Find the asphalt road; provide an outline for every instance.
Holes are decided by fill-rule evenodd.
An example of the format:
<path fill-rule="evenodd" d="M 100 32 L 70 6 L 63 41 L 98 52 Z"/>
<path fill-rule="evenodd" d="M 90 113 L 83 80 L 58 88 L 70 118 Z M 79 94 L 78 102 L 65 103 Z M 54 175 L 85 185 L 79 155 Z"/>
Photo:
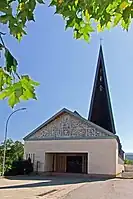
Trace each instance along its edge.
<path fill-rule="evenodd" d="M 112 179 L 114 180 L 110 180 L 101 182 L 87 183 L 79 188 L 70 192 L 65 196 L 64 195 L 63 199 L 133 199 L 133 180 L 129 179 Z"/>
<path fill-rule="evenodd" d="M 45 177 L 35 176 L 28 177 L 30 176 L 24 177 L 26 176 L 22 177 L 15 177 L 7 179 L 0 179 L 0 199 L 55 199 L 133 199 L 133 179 L 122 179 L 102 180 L 98 179 L 92 181 L 88 179 L 84 178 L 78 178 L 74 177 L 69 178 L 63 177 Z"/>

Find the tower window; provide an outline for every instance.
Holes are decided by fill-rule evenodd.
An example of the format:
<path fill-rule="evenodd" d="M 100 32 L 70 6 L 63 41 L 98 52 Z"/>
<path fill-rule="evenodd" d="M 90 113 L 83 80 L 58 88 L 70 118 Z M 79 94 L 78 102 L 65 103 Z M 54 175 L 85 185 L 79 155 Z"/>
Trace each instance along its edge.
<path fill-rule="evenodd" d="M 101 91 L 103 90 L 103 86 L 101 84 L 99 88 L 100 88 L 100 92 Z"/>
<path fill-rule="evenodd" d="M 102 80 L 102 76 L 100 76 L 100 83 Z"/>

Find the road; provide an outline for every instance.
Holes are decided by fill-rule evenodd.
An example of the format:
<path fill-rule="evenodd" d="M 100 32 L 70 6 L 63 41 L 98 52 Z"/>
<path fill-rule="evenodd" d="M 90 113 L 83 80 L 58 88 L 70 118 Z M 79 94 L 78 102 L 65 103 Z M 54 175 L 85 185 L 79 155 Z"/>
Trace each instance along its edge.
<path fill-rule="evenodd" d="M 118 179 L 120 180 L 116 179 L 102 182 L 88 183 L 80 187 L 80 188 L 68 193 L 63 199 L 133 199 L 133 180 L 125 179 L 126 180 Z"/>
<path fill-rule="evenodd" d="M 55 199 L 108 199 L 133 199 L 133 179 L 121 179 L 101 180 L 95 180 L 91 181 L 84 178 L 80 178 L 72 177 L 74 178 L 66 177 L 37 177 L 30 176 L 32 177 L 20 177 L 5 179 L 0 179 L 0 199 Z"/>

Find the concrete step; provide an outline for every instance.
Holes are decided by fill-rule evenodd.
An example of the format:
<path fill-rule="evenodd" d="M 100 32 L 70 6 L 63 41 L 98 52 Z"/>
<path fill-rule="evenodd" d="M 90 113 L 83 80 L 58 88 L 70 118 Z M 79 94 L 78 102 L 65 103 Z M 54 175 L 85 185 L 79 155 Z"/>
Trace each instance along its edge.
<path fill-rule="evenodd" d="M 123 179 L 133 179 L 133 172 L 123 172 L 121 176 Z"/>

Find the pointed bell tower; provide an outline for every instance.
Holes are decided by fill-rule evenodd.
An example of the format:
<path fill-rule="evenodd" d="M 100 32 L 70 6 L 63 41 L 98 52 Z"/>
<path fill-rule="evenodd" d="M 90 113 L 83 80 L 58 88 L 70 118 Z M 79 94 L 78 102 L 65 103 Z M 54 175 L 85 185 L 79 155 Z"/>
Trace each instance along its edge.
<path fill-rule="evenodd" d="M 98 60 L 97 65 L 96 73 L 95 77 L 94 84 L 91 101 L 89 114 L 88 119 L 90 121 L 113 133 L 116 134 L 116 132 L 114 122 L 111 105 L 109 92 L 107 79 L 105 67 L 103 53 L 102 46 L 100 45 Z"/>

